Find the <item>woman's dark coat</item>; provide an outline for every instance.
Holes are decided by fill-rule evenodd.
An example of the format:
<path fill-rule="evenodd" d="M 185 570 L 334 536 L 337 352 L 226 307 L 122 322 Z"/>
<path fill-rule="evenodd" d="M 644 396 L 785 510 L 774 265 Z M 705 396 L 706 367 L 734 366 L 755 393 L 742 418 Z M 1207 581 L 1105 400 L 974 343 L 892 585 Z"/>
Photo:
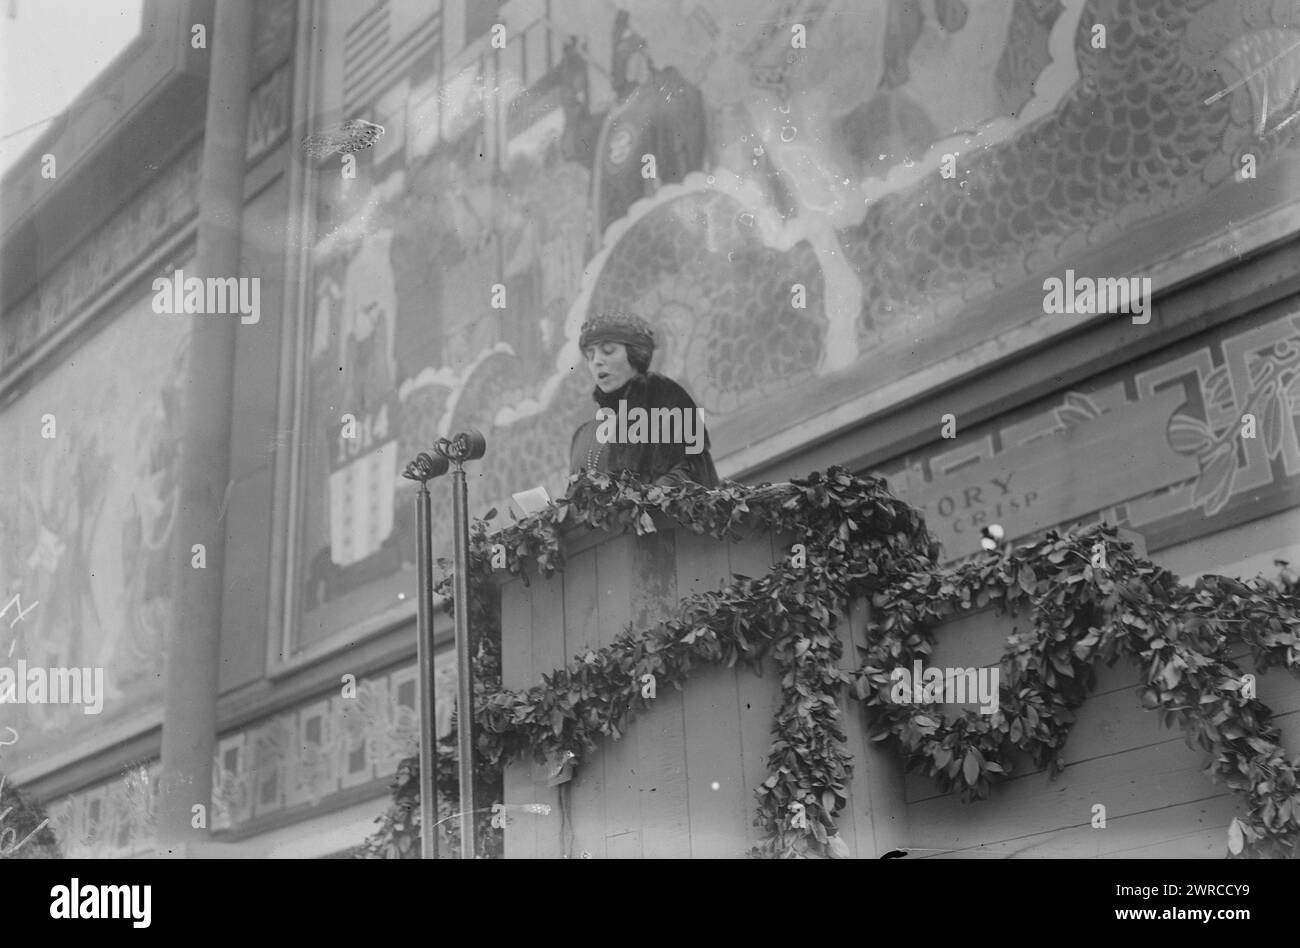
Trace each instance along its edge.
<path fill-rule="evenodd" d="M 718 476 L 709 452 L 709 440 L 706 428 L 703 434 L 703 452 L 696 454 L 688 453 L 686 443 L 599 443 L 595 437 L 600 421 L 594 416 L 578 428 L 571 443 L 571 473 L 577 473 L 587 468 L 589 453 L 597 459 L 596 470 L 611 475 L 627 470 L 634 472 L 642 482 L 663 485 L 692 481 L 711 488 L 718 486 Z M 597 388 L 592 393 L 597 406 L 618 412 L 620 401 L 626 400 L 628 409 L 678 408 L 694 412 L 699 411 L 690 395 L 675 381 L 652 371 L 636 376 L 620 389 L 608 394 Z M 702 419 L 696 418 L 696 424 L 703 430 Z"/>

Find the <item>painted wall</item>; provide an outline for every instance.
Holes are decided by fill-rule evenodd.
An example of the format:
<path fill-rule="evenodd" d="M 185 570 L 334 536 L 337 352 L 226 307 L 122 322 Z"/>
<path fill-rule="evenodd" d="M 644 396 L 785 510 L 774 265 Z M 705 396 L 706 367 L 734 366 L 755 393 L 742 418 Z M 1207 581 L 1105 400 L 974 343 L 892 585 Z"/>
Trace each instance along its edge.
<path fill-rule="evenodd" d="M 572 430 L 593 411 L 575 340 L 588 313 L 614 305 L 641 312 L 661 335 L 653 368 L 680 380 L 704 409 L 724 473 L 730 456 L 779 433 L 797 445 L 801 426 L 844 401 L 1034 324 L 1037 339 L 1078 323 L 1042 314 L 1042 279 L 1074 267 L 1093 276 L 1154 273 L 1197 247 L 1225 259 L 1248 248 L 1242 229 L 1289 199 L 1300 124 L 1291 121 L 1300 60 L 1286 51 L 1300 36 L 1300 4 L 1097 0 L 900 0 L 864 5 L 830 0 L 582 2 L 503 4 L 504 49 L 489 47 L 490 30 L 462 49 L 465 25 L 435 3 L 324 4 L 314 126 L 362 116 L 385 125 L 385 137 L 356 157 L 355 177 L 346 177 L 342 154 L 315 164 L 306 393 L 298 414 L 307 457 L 296 510 L 303 536 L 289 584 L 299 606 L 292 651 L 331 638 L 386 604 L 413 596 L 412 492 L 399 470 L 438 437 L 471 426 L 486 433 L 490 452 L 471 478 L 472 506 L 479 511 L 539 482 L 562 491 Z M 447 537 L 450 501 L 443 483 L 435 485 L 435 537 Z M 1235 177 L 1247 152 L 1277 187 Z M 358 420 L 360 438 L 340 438 L 345 413 Z M 807 26 L 807 49 L 791 48 L 794 23 Z"/>
<path fill-rule="evenodd" d="M 6 445 L 7 476 L 0 486 L 0 588 L 6 597 L 21 593 L 25 608 L 38 605 L 11 628 L 6 618 L 1 665 L 103 668 L 104 702 L 99 715 L 85 715 L 82 706 L 66 704 L 0 704 L 0 724 L 16 729 L 21 740 L 4 752 L 7 771 L 64 749 L 108 725 L 160 706 L 166 639 L 171 619 L 171 576 L 183 383 L 188 357 L 188 322 L 153 314 L 150 295 L 135 302 L 0 414 L 0 442 Z"/>
<path fill-rule="evenodd" d="M 392 776 L 401 759 L 419 754 L 418 672 L 414 662 L 403 662 L 402 666 L 356 677 L 354 691 L 341 685 L 278 713 L 220 735 L 214 752 L 211 827 L 216 835 L 214 854 L 264 857 L 285 836 L 300 837 L 301 830 L 266 831 L 241 844 L 228 843 L 228 831 L 244 832 L 255 820 L 260 826 L 299 823 L 335 803 L 342 793 L 367 795 L 371 813 L 383 811 Z M 47 811 L 66 857 L 115 858 L 150 853 L 156 845 L 154 825 L 159 761 L 131 768 L 51 803 Z M 455 656 L 446 648 L 436 657 L 436 732 L 441 739 L 450 734 L 456 684 Z M 369 824 L 336 849 L 358 844 L 375 829 Z"/>
<path fill-rule="evenodd" d="M 1156 268 L 1199 247 L 1224 260 L 1251 248 L 1239 234 L 1292 195 L 1300 122 L 1291 121 L 1300 77 L 1300 3 L 1223 0 L 1012 0 L 895 0 L 867 5 L 831 0 L 627 0 L 560 0 L 502 5 L 507 47 L 487 47 L 489 21 L 433 0 L 389 0 L 367 7 L 330 0 L 320 5 L 321 84 L 312 91 L 314 114 L 292 122 L 302 132 L 365 116 L 387 128 L 347 179 L 339 156 L 307 166 L 314 190 L 306 305 L 279 318 L 303 325 L 304 393 L 295 418 L 264 421 L 275 351 L 260 335 L 240 357 L 230 541 L 257 554 L 230 574 L 243 584 L 227 603 L 243 631 L 223 646 L 223 686 L 252 682 L 262 673 L 260 585 L 272 565 L 266 541 L 273 446 L 291 430 L 301 449 L 288 588 L 297 605 L 291 652 L 354 628 L 394 602 L 414 602 L 412 494 L 400 467 L 437 437 L 472 425 L 487 433 L 490 454 L 471 476 L 472 507 L 480 510 L 536 482 L 562 490 L 571 431 L 593 410 L 575 346 L 582 319 L 607 305 L 637 309 L 661 334 L 654 368 L 681 380 L 705 409 L 725 473 L 729 454 L 865 391 L 1042 319 L 1041 311 L 995 304 L 1017 288 L 1039 297 L 1042 278 L 1093 262 L 1116 275 Z M 0 489 L 0 591 L 42 600 L 21 626 L 34 654 L 107 662 L 124 716 L 157 702 L 155 639 L 168 609 L 162 555 L 177 359 L 152 315 L 133 308 L 0 416 L 0 437 L 32 462 Z M 1164 459 L 1187 472 L 1144 497 L 1150 530 L 1215 516 L 1295 497 L 1295 312 L 1274 313 L 1144 365 L 1148 382 L 1119 375 L 1032 409 L 1023 431 L 981 431 L 957 449 L 985 464 L 1014 442 L 1123 419 L 1160 401 Z M 226 735 L 243 749 L 217 765 L 233 823 L 341 788 L 349 754 L 369 780 L 379 779 L 356 734 L 387 735 L 384 713 L 346 727 L 328 704 L 312 750 L 286 752 L 281 736 L 311 723 L 307 707 Z M 198 152 L 190 150 L 160 187 L 135 199 L 100 239 L 77 251 L 8 321 L 0 365 L 47 337 L 117 269 L 192 214 Z M 1274 405 L 1258 445 L 1245 447 L 1230 472 L 1219 449 L 1227 418 L 1251 400 Z M 266 153 L 287 123 L 288 72 L 267 79 L 249 153 Z M 85 735 L 84 723 L 52 712 L 14 725 L 52 751 Z M 246 244 L 272 263 L 286 241 L 269 225 Z M 61 405 L 58 440 L 37 441 L 43 402 Z M 264 198 L 263 219 L 304 211 L 278 191 Z M 435 538 L 447 537 L 450 497 L 435 485 Z M 957 462 L 932 453 L 915 461 L 931 479 Z M 1267 187 L 1233 176 L 1250 153 Z M 789 24 L 808 26 L 808 49 L 791 49 Z M 360 439 L 340 439 L 343 414 L 357 419 Z M 1093 24 L 1108 27 L 1106 47 L 1092 47 Z M 655 155 L 656 177 L 641 177 L 644 154 Z M 953 178 L 940 174 L 945 154 L 956 158 Z"/>

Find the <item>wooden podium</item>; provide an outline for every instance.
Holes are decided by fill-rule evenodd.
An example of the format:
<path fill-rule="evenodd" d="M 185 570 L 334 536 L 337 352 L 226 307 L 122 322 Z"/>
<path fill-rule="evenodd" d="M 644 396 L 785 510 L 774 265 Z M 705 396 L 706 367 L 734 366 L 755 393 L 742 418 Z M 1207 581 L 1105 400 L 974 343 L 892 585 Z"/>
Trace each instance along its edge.
<path fill-rule="evenodd" d="M 853 858 L 876 858 L 892 850 L 906 850 L 909 858 L 1117 857 L 1223 857 L 1226 826 L 1242 802 L 1229 789 L 1204 777 L 1205 753 L 1185 745 L 1181 731 L 1163 728 L 1160 715 L 1142 710 L 1137 691 L 1142 671 L 1123 661 L 1113 669 L 1098 668 L 1097 687 L 1081 708 L 1062 754 L 1066 770 L 1053 781 L 1023 758 L 986 800 L 964 803 L 918 772 L 905 775 L 897 753 L 867 740 L 861 708 L 847 694 L 840 700 L 853 766 L 848 806 L 838 816 L 839 830 Z M 605 739 L 565 784 L 551 785 L 548 767 L 526 758 L 505 767 L 505 803 L 550 805 L 547 816 L 512 810 L 505 832 L 505 858 L 741 858 L 760 839 L 754 791 L 765 778 L 772 723 L 780 701 L 779 677 L 770 661 L 760 678 L 747 666 L 697 668 L 680 693 L 665 684 L 648 712 L 630 718 L 621 740 Z M 516 691 L 541 682 L 542 676 L 612 641 L 629 623 L 638 631 L 674 613 L 681 599 L 697 591 L 723 589 L 735 573 L 759 578 L 788 553 L 792 539 L 755 530 L 739 543 L 721 542 L 656 518 L 657 532 L 640 537 L 579 529 L 564 536 L 565 571 L 525 587 L 517 577 L 501 577 L 503 685 Z M 1029 621 L 1027 609 L 1012 617 L 987 608 L 959 615 L 935 629 L 936 647 L 928 664 L 979 668 L 998 665 L 1009 634 Z M 1300 686 L 1281 673 L 1260 678 L 1260 697 L 1283 716 L 1284 733 L 1300 742 Z M 845 642 L 844 667 L 857 667 L 868 608 L 859 600 L 837 626 Z M 1098 826 L 1098 804 L 1105 807 L 1106 826 Z M 961 711 L 944 706 L 945 718 Z"/>
<path fill-rule="evenodd" d="M 698 667 L 680 692 L 664 683 L 649 711 L 631 718 L 621 740 L 605 739 L 565 784 L 549 786 L 549 767 L 524 758 L 506 767 L 504 780 L 505 804 L 543 803 L 552 806 L 548 816 L 513 811 L 505 832 L 505 858 L 743 858 L 760 837 L 754 791 L 765 779 L 772 724 L 780 701 L 779 678 L 771 662 L 765 662 L 762 678 L 745 665 Z M 505 689 L 522 689 L 540 683 L 542 676 L 610 642 L 629 625 L 641 631 L 674 614 L 681 599 L 696 592 L 722 590 L 736 573 L 756 578 L 765 575 L 795 540 L 755 530 L 740 543 L 722 542 L 656 517 L 657 532 L 641 536 L 608 534 L 581 528 L 564 536 L 565 570 L 549 579 L 533 578 L 528 588 L 516 576 L 501 579 L 502 676 Z M 849 810 L 839 820 L 853 856 L 873 857 L 902 843 L 903 776 L 897 759 L 866 741 L 859 708 L 851 706 L 845 720 L 855 765 Z M 860 634 L 864 613 L 855 607 L 841 631 Z M 857 667 L 857 650 L 846 647 L 845 664 Z"/>

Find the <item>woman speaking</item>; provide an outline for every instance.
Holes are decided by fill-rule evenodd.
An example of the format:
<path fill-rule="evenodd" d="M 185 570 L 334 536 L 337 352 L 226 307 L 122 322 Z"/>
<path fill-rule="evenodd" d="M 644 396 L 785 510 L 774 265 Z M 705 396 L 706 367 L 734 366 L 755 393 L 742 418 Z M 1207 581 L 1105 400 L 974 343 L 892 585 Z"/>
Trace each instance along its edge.
<path fill-rule="evenodd" d="M 655 348 L 655 335 L 646 322 L 636 315 L 607 310 L 588 320 L 581 328 L 579 347 L 595 385 L 596 415 L 576 429 L 571 446 L 571 473 L 602 473 L 616 475 L 629 470 L 644 483 L 664 487 L 691 481 L 713 489 L 719 482 L 709 451 L 709 440 L 698 409 L 691 397 L 677 382 L 648 370 Z"/>

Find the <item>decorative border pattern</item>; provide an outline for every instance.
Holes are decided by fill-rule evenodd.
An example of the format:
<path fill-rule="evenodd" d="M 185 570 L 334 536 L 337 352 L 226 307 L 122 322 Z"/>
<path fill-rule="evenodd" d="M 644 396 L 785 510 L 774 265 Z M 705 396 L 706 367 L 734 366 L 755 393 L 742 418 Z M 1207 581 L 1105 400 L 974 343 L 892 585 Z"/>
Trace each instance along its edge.
<path fill-rule="evenodd" d="M 305 805 L 313 807 L 344 790 L 372 783 L 378 786 L 394 774 L 401 759 L 419 752 L 418 670 L 415 663 L 356 681 L 356 697 L 324 696 L 220 738 L 214 756 L 211 831 L 230 831 L 260 817 Z M 65 858 L 121 858 L 149 853 L 155 848 L 154 820 L 160 761 L 132 768 L 123 776 L 47 804 L 51 825 Z M 456 671 L 453 653 L 445 652 L 437 661 L 436 714 L 438 737 L 449 735 L 455 703 Z"/>
<path fill-rule="evenodd" d="M 43 280 L 41 292 L 31 294 L 0 322 L 0 374 L 25 356 L 77 314 L 132 265 L 148 256 L 163 239 L 179 229 L 198 213 L 197 197 L 201 160 L 201 145 L 196 144 L 169 167 L 160 182 L 135 198 L 129 205 L 115 215 L 97 234 Z"/>
<path fill-rule="evenodd" d="M 1037 410 L 980 427 L 974 436 L 962 435 L 953 447 L 916 453 L 881 470 L 901 499 L 919 499 L 932 492 L 933 483 L 958 472 L 976 485 L 1003 454 L 1109 416 L 1132 418 L 1141 408 L 1173 390 L 1181 395 L 1162 428 L 1133 431 L 1133 440 L 1162 439 L 1169 456 L 1195 458 L 1191 478 L 1113 500 L 1092 513 L 1109 522 L 1143 532 L 1152 551 L 1168 544 L 1170 525 L 1185 522 L 1192 513 L 1200 519 L 1203 534 L 1216 530 L 1209 519 L 1295 489 L 1300 479 L 1300 312 L 1269 320 L 1236 321 L 1193 344 L 1166 350 L 1137 368 L 1106 373 Z M 1241 438 L 1242 416 L 1254 414 L 1258 437 Z M 943 520 L 942 510 L 927 510 L 927 517 L 933 524 Z M 1014 531 L 1005 540 L 1021 539 Z"/>

